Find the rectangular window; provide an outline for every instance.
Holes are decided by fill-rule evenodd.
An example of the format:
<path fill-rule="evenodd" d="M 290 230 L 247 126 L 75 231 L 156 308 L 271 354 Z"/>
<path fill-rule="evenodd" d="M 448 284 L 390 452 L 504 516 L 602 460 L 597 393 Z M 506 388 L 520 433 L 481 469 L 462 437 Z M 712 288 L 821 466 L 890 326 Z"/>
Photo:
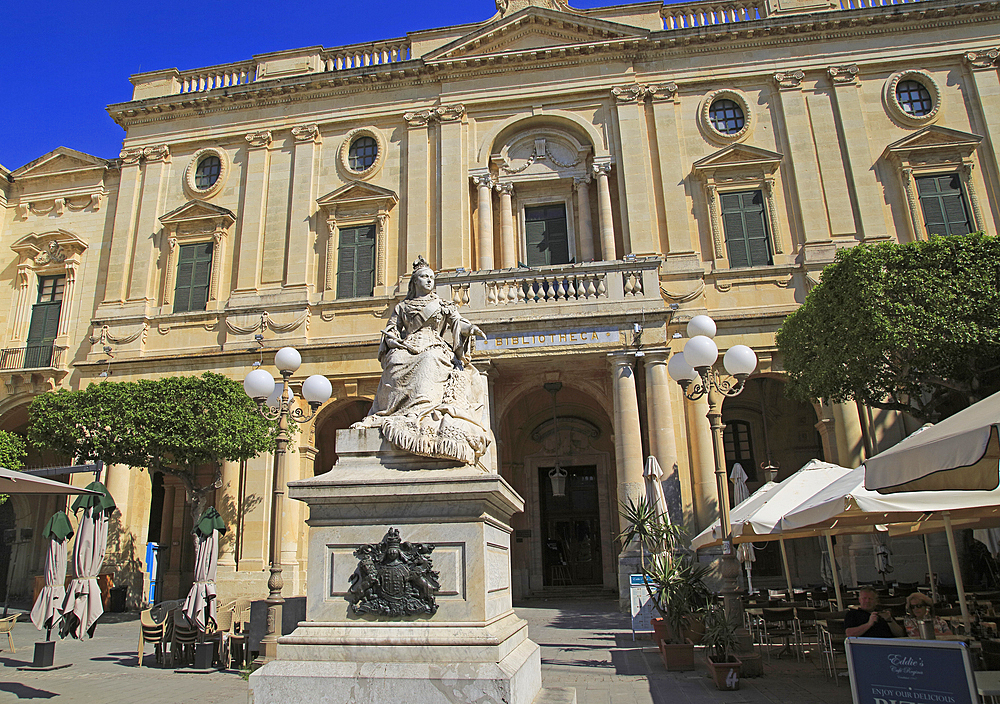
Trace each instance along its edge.
<path fill-rule="evenodd" d="M 973 231 L 962 191 L 959 173 L 950 174 L 916 177 L 916 183 L 927 234 L 947 235 L 967 234 Z"/>
<path fill-rule="evenodd" d="M 61 304 L 65 282 L 65 276 L 49 276 L 38 278 L 38 293 L 36 303 L 32 308 L 31 317 L 25 351 L 24 368 L 50 367 L 54 340 L 57 335 L 61 310 Z"/>
<path fill-rule="evenodd" d="M 338 255 L 337 280 L 337 298 L 348 298 L 372 296 L 374 288 L 376 239 L 374 224 L 340 229 L 340 241 Z"/>
<path fill-rule="evenodd" d="M 721 212 L 730 268 L 740 268 L 773 265 L 773 261 L 764 210 L 764 199 L 761 191 L 720 193 Z"/>
<path fill-rule="evenodd" d="M 566 211 L 564 203 L 524 208 L 527 265 L 531 267 L 538 266 L 566 264 L 570 262 Z"/>
<path fill-rule="evenodd" d="M 173 312 L 201 311 L 206 309 L 211 276 L 213 243 L 183 244 L 179 248 Z"/>

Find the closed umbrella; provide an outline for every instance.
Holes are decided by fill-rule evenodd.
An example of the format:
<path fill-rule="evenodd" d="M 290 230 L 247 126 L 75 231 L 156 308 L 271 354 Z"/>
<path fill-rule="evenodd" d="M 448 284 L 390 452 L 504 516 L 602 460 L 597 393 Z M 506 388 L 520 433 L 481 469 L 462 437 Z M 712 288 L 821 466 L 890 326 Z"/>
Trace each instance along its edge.
<path fill-rule="evenodd" d="M 888 573 L 893 571 L 893 567 L 891 563 L 891 553 L 888 546 L 888 535 L 884 532 L 876 532 L 870 534 L 873 548 L 875 566 L 876 570 L 881 576 L 883 581 L 886 581 Z"/>
<path fill-rule="evenodd" d="M 647 499 L 658 515 L 664 516 L 664 521 L 670 524 L 671 520 L 667 503 L 665 497 L 662 484 L 663 476 L 663 471 L 657 460 L 654 456 L 650 455 L 647 459 L 644 470 L 644 476 L 646 483 Z"/>
<path fill-rule="evenodd" d="M 730 473 L 729 478 L 733 486 L 733 503 L 734 507 L 738 506 L 749 498 L 750 494 L 747 482 L 748 476 L 738 461 Z M 747 592 L 753 592 L 752 581 L 752 564 L 755 560 L 755 550 L 752 543 L 746 542 L 739 545 L 737 552 L 737 557 L 744 567 L 747 577 Z"/>
<path fill-rule="evenodd" d="M 73 563 L 75 575 L 67 590 L 64 601 L 60 609 L 63 619 L 60 633 L 61 637 L 71 636 L 75 638 L 92 637 L 98 620 L 103 613 L 102 600 L 97 578 L 103 565 L 107 540 L 109 517 L 116 507 L 113 499 L 105 486 L 96 481 L 88 485 L 87 489 L 98 493 L 79 496 L 72 506 L 74 512 L 83 512 L 77 531 L 73 552 Z"/>
<path fill-rule="evenodd" d="M 221 516 L 214 507 L 208 507 L 194 528 L 195 556 L 194 582 L 181 609 L 189 621 L 201 632 L 206 631 L 208 624 L 215 623 L 216 609 L 216 589 L 215 582 L 217 571 L 219 534 L 227 532 Z"/>
<path fill-rule="evenodd" d="M 32 621 L 38 630 L 47 629 L 46 640 L 49 640 L 51 630 L 61 617 L 59 611 L 65 596 L 65 578 L 67 566 L 67 541 L 74 533 L 68 517 L 63 511 L 57 511 L 48 521 L 42 533 L 43 537 L 50 539 L 44 570 L 45 584 L 34 604 L 30 616 Z"/>

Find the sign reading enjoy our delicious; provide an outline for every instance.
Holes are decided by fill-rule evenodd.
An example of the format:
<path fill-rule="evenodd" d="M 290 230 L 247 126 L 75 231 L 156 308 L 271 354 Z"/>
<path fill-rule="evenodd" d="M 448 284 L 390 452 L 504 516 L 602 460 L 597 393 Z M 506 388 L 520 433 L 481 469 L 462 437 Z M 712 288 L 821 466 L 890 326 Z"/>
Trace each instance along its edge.
<path fill-rule="evenodd" d="M 533 332 L 515 335 L 507 334 L 492 334 L 484 341 L 477 341 L 476 345 L 477 349 L 486 350 L 572 345 L 593 345 L 603 343 L 619 343 L 619 333 L 617 328 L 611 327 L 603 327 L 583 330 Z"/>
<path fill-rule="evenodd" d="M 847 638 L 846 647 L 854 704 L 972 704 L 979 701 L 967 647 L 961 642 L 932 640 Z"/>

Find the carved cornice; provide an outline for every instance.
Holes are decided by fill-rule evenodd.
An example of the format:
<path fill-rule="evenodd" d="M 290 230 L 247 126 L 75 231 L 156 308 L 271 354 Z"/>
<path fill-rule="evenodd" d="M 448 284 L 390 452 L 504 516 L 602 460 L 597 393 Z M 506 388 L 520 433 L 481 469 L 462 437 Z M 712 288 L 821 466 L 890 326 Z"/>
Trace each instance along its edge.
<path fill-rule="evenodd" d="M 790 71 L 777 72 L 772 76 L 779 88 L 783 90 L 799 89 L 803 80 L 805 75 L 803 71 L 797 69 Z"/>
<path fill-rule="evenodd" d="M 567 66 L 599 65 L 618 58 L 625 60 L 717 55 L 721 51 L 735 51 L 787 46 L 807 42 L 859 39 L 943 27 L 951 28 L 996 20 L 1000 14 L 1000 0 L 971 3 L 948 0 L 926 0 L 895 5 L 891 13 L 881 6 L 789 15 L 777 15 L 750 22 L 726 22 L 715 25 L 684 27 L 656 32 L 643 38 L 614 39 L 523 51 L 504 55 L 502 61 L 494 61 L 492 56 L 471 55 L 429 63 L 420 58 L 243 84 L 109 105 L 110 116 L 123 127 L 174 120 L 192 115 L 205 115 L 246 107 L 281 106 L 316 98 L 368 93 L 374 90 L 396 90 L 403 86 L 418 86 L 429 80 L 437 81 L 454 78 L 506 74 L 521 67 L 539 69 Z"/>
<path fill-rule="evenodd" d="M 847 85 L 856 83 L 859 73 L 859 67 L 855 64 L 848 64 L 850 65 L 832 66 L 828 67 L 828 74 L 835 85 Z"/>
<path fill-rule="evenodd" d="M 409 127 L 420 127 L 425 126 L 432 122 L 449 122 L 459 120 L 465 115 L 466 110 L 464 104 L 458 104 L 454 105 L 445 105 L 418 111 L 404 113 L 403 117 Z"/>

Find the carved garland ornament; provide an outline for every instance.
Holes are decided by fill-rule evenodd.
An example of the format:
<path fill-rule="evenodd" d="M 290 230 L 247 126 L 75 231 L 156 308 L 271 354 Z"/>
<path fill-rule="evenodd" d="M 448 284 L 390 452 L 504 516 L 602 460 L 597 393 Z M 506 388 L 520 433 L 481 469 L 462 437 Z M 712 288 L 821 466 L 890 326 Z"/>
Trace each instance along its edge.
<path fill-rule="evenodd" d="M 434 571 L 430 557 L 433 547 L 420 543 L 401 542 L 398 529 L 390 528 L 380 543 L 360 546 L 353 554 L 360 561 L 352 577 L 348 595 L 350 613 L 357 615 L 368 614 L 390 618 L 399 618 L 418 615 L 433 615 L 439 609 L 434 597 L 440 589 L 438 572 Z"/>

